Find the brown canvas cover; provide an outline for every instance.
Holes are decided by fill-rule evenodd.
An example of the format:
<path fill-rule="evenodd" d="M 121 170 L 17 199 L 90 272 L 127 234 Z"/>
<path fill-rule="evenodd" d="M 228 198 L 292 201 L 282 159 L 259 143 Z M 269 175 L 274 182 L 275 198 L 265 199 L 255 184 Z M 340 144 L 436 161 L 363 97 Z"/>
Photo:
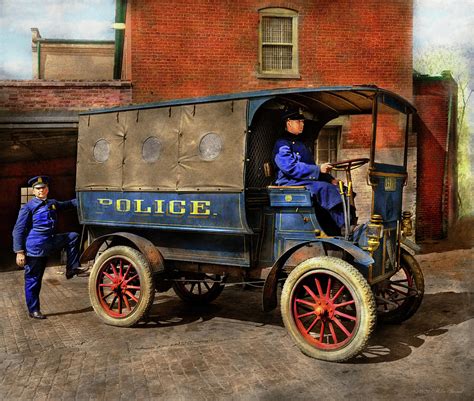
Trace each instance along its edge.
<path fill-rule="evenodd" d="M 239 100 L 171 106 L 165 107 L 100 113 L 80 116 L 78 143 L 76 190 L 163 191 L 214 191 L 241 192 L 244 187 L 244 171 L 247 99 Z M 210 154 L 205 152 L 208 138 L 214 146 Z"/>

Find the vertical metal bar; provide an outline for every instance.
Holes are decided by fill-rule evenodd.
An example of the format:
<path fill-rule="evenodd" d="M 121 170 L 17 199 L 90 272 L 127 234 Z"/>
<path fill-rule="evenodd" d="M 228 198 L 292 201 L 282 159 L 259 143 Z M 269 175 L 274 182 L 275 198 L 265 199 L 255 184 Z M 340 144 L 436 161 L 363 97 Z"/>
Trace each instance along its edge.
<path fill-rule="evenodd" d="M 378 103 L 378 94 L 376 94 L 373 99 L 372 112 L 372 138 L 371 142 L 370 161 L 370 167 L 373 167 L 374 163 L 375 155 L 376 137 L 377 127 Z"/>
<path fill-rule="evenodd" d="M 406 114 L 406 118 L 405 137 L 405 142 L 404 147 L 405 145 L 404 152 L 404 168 L 406 171 L 407 167 L 407 162 L 408 148 L 409 130 L 410 122 L 410 118 L 411 114 Z"/>
<path fill-rule="evenodd" d="M 400 267 L 401 249 L 401 229 L 400 220 L 397 220 L 396 235 L 397 240 L 396 242 L 397 252 L 397 256 L 396 265 L 397 271 Z"/>

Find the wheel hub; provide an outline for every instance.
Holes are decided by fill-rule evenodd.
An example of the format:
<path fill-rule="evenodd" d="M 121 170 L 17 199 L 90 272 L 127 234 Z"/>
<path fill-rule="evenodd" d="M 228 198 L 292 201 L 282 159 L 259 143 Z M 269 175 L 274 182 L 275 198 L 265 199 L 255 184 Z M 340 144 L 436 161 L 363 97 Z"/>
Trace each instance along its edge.
<path fill-rule="evenodd" d="M 314 308 L 315 310 L 315 314 L 321 318 L 327 320 L 327 319 L 331 320 L 334 316 L 334 308 L 331 302 L 322 301 L 317 303 L 316 304 Z"/>
<path fill-rule="evenodd" d="M 115 279 L 111 287 L 112 291 L 117 292 L 121 292 L 127 289 L 127 284 L 121 280 L 117 279 L 116 281 Z"/>

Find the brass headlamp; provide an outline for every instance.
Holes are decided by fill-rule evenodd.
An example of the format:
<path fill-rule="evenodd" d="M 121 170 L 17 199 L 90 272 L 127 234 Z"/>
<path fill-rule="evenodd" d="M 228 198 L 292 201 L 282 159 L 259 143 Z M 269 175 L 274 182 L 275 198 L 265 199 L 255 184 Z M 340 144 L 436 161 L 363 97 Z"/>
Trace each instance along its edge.
<path fill-rule="evenodd" d="M 413 234 L 412 229 L 413 229 L 412 220 L 412 213 L 408 211 L 403 211 L 402 215 L 401 228 L 402 233 L 405 237 L 409 237 Z"/>
<path fill-rule="evenodd" d="M 383 236 L 383 221 L 382 216 L 374 214 L 371 217 L 370 223 L 367 225 L 367 229 L 366 236 L 367 234 L 368 244 L 367 249 L 371 254 L 377 250 L 379 246 L 381 237 Z"/>

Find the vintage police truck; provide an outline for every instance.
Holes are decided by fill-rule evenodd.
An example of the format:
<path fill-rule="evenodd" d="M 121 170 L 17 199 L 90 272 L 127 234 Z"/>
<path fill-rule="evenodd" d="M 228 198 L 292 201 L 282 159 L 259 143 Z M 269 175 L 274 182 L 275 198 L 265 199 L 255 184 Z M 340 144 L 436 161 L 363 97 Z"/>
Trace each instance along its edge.
<path fill-rule="evenodd" d="M 267 312 L 277 306 L 277 294 L 282 285 L 280 302 L 283 321 L 292 338 L 303 352 L 312 357 L 332 361 L 345 361 L 363 351 L 377 321 L 401 322 L 414 314 L 422 300 L 424 288 L 422 271 L 412 255 L 416 245 L 408 239 L 412 232 L 411 213 L 402 208 L 402 193 L 407 180 L 407 153 L 410 128 L 415 109 L 409 102 L 392 92 L 371 85 L 347 87 L 293 88 L 180 100 L 84 112 L 80 116 L 78 143 L 77 180 L 78 215 L 87 235 L 87 245 L 81 257 L 81 262 L 94 261 L 89 281 L 90 300 L 97 315 L 108 325 L 132 326 L 147 315 L 157 293 L 172 289 L 184 302 L 205 303 L 215 300 L 228 283 L 262 280 L 263 307 Z M 354 202 L 354 191 L 370 190 L 372 201 L 367 220 L 352 232 L 347 222 L 343 235 L 332 227 L 327 215 L 312 199 L 305 187 L 280 187 L 273 185 L 272 160 L 273 145 L 282 132 L 281 112 L 289 107 L 300 108 L 307 118 L 304 135 L 312 144 L 323 126 L 333 119 L 348 115 L 357 135 L 357 127 L 372 142 L 367 157 L 332 163 L 336 168 L 345 172 L 345 186 L 339 186 L 346 211 Z M 361 182 L 352 182 L 351 171 L 364 165 L 365 170 Z M 361 118 L 370 124 L 357 124 Z"/>

